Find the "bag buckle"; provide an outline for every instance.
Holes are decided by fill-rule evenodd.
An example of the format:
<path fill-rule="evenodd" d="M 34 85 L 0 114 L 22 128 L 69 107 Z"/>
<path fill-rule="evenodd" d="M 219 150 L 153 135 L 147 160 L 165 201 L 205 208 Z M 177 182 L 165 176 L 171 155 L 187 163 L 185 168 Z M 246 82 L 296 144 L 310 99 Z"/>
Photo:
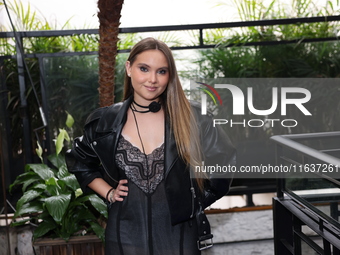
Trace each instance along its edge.
<path fill-rule="evenodd" d="M 197 245 L 199 250 L 201 251 L 212 247 L 213 245 L 213 235 L 209 234 L 211 235 L 207 235 L 199 238 L 200 240 L 197 241 Z"/>

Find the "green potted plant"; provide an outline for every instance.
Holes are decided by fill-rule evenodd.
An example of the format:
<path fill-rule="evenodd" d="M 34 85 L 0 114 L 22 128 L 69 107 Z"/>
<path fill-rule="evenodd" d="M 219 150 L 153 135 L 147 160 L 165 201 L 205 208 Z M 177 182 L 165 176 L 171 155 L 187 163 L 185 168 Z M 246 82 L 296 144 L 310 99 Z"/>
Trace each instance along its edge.
<path fill-rule="evenodd" d="M 24 173 L 18 176 L 14 182 L 10 187 L 10 191 L 16 187 L 22 187 L 23 194 L 17 202 L 14 217 L 13 226 L 19 226 L 29 223 L 36 226 L 33 232 L 33 241 L 45 237 L 68 241 L 74 236 L 80 236 L 93 233 L 92 238 L 96 236 L 99 241 L 104 241 L 104 228 L 102 223 L 107 219 L 107 207 L 103 200 L 94 194 L 83 194 L 77 181 L 74 175 L 68 172 L 63 151 L 65 141 L 70 141 L 70 137 L 65 129 L 60 129 L 55 144 L 56 151 L 47 157 L 47 164 L 44 163 L 42 156 L 42 150 L 39 145 L 36 151 L 42 162 L 37 164 L 26 164 Z M 71 128 L 74 122 L 72 117 L 68 114 L 66 123 L 67 127 Z"/>

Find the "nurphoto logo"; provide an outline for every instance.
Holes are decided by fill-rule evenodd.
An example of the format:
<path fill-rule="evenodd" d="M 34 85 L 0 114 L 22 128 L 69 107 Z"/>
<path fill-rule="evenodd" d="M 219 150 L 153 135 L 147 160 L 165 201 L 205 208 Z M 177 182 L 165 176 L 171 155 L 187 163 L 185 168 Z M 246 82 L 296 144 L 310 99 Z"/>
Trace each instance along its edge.
<path fill-rule="evenodd" d="M 222 107 L 223 103 L 221 99 L 221 97 L 218 93 L 215 88 L 207 84 L 200 82 L 195 82 L 198 84 L 203 85 L 196 88 L 202 91 L 201 95 L 202 111 L 202 115 L 206 115 L 207 109 L 207 96 L 208 94 L 214 103 L 214 105 L 217 105 L 217 100 Z"/>
<path fill-rule="evenodd" d="M 308 89 L 301 87 L 280 86 L 266 87 L 267 97 L 270 92 L 270 100 L 266 99 L 266 103 L 271 101 L 271 105 L 264 109 L 260 109 L 255 106 L 255 102 L 262 100 L 255 97 L 255 88 L 251 87 L 252 86 L 243 87 L 243 92 L 237 85 L 229 84 L 217 84 L 211 85 L 201 82 L 194 82 L 197 84 L 194 89 L 198 90 L 200 94 L 199 98 L 201 102 L 201 114 L 206 116 L 208 109 L 208 95 L 215 106 L 226 107 L 232 107 L 232 116 L 243 116 L 251 114 L 259 117 L 256 118 L 246 119 L 246 118 L 236 121 L 229 117 L 227 118 L 223 118 L 213 119 L 214 126 L 219 125 L 228 125 L 231 127 L 241 126 L 246 127 L 262 127 L 265 125 L 273 127 L 278 124 L 284 127 L 294 127 L 298 125 L 298 120 L 291 118 L 286 118 L 282 119 L 274 118 L 270 118 L 270 115 L 279 111 L 281 117 L 287 117 L 287 107 L 294 107 L 305 116 L 310 116 L 312 115 L 305 105 L 311 98 L 311 93 Z M 222 96 L 227 94 L 231 94 L 231 100 L 225 101 L 222 104 Z"/>

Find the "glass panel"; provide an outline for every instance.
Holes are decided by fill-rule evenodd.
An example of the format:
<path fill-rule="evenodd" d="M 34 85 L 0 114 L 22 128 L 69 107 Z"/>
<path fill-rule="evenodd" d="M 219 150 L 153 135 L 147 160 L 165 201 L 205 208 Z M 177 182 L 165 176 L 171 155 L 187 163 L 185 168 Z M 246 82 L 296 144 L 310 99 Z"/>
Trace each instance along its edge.
<path fill-rule="evenodd" d="M 340 227 L 339 220 L 340 185 L 339 179 L 340 169 L 338 165 L 327 162 L 328 155 L 339 158 L 339 133 L 335 133 L 311 134 L 302 135 L 293 139 L 286 139 L 296 142 L 296 146 L 291 148 L 284 148 L 281 157 L 285 164 L 294 164 L 293 171 L 285 174 L 285 191 L 296 199 L 304 204 L 311 210 L 338 227 Z M 301 144 L 315 150 L 311 152 L 314 155 L 308 155 L 307 151 L 298 147 Z"/>
<path fill-rule="evenodd" d="M 95 109 L 99 107 L 98 82 L 98 59 L 97 55 L 89 55 L 85 56 L 44 57 L 43 61 L 44 73 L 44 79 L 47 102 L 48 110 L 48 119 L 51 135 L 54 138 L 59 128 L 65 128 L 66 112 L 70 113 L 76 121 L 73 128 L 74 136 L 80 135 L 87 116 Z M 124 71 L 122 69 L 127 55 L 121 54 L 117 58 L 115 90 L 115 101 L 120 101 L 122 96 Z"/>
<path fill-rule="evenodd" d="M 65 128 L 66 111 L 74 117 L 75 121 L 75 132 L 77 133 L 81 130 L 80 125 L 83 125 L 88 114 L 93 110 L 98 107 L 98 94 L 97 90 L 98 86 L 98 60 L 97 56 L 67 56 L 63 57 L 56 57 L 44 58 L 43 62 L 45 74 L 44 81 L 48 107 L 48 121 L 52 137 L 54 137 L 59 128 Z"/>
<path fill-rule="evenodd" d="M 299 200 L 306 204 L 309 204 L 312 209 L 317 212 L 323 217 L 333 222 L 336 221 L 336 223 L 340 228 L 339 221 L 339 212 L 340 190 L 340 186 L 326 179 L 320 178 L 298 178 L 294 179 L 290 178 L 286 180 L 286 190 L 293 194 L 297 196 Z"/>

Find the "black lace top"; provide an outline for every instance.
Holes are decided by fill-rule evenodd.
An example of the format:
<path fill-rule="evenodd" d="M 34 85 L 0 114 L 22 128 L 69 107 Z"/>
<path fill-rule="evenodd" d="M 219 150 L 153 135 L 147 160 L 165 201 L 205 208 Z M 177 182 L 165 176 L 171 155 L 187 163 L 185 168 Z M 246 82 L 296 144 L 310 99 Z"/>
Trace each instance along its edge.
<path fill-rule="evenodd" d="M 146 155 L 138 148 L 134 146 L 127 140 L 122 136 L 121 137 L 117 151 L 116 158 L 116 162 L 120 169 L 125 169 L 125 175 L 144 192 L 147 194 L 151 194 L 155 191 L 157 187 L 164 177 L 164 143 L 159 147 L 153 150 L 153 152 L 148 155 Z"/>
<path fill-rule="evenodd" d="M 164 144 L 157 148 L 151 153 L 146 155 L 138 148 L 134 146 L 121 135 L 119 141 L 117 151 L 115 156 L 116 164 L 120 167 L 121 175 L 128 180 L 128 196 L 124 198 L 124 202 L 117 202 L 113 203 L 109 210 L 109 218 L 106 229 L 106 237 L 105 254 L 108 255 L 171 255 L 177 254 L 192 255 L 200 254 L 197 248 L 197 229 L 195 221 L 186 222 L 172 226 L 171 223 L 170 214 L 165 191 L 164 178 L 165 174 L 164 163 Z"/>

